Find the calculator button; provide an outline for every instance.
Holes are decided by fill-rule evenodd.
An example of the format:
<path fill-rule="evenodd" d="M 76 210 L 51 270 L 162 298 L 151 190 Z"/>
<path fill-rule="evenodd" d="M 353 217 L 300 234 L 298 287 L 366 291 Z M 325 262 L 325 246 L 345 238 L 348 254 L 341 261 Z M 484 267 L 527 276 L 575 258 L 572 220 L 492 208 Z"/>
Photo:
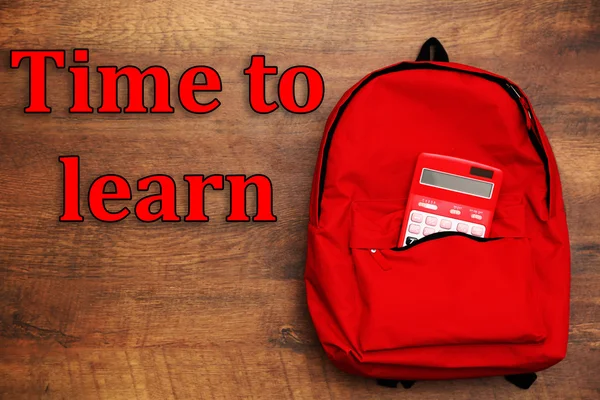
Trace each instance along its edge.
<path fill-rule="evenodd" d="M 468 231 L 468 225 L 463 223 L 458 223 L 457 228 L 456 228 L 458 232 L 465 233 L 469 232 Z"/>
<path fill-rule="evenodd" d="M 471 234 L 475 236 L 479 236 L 479 237 L 483 236 L 483 228 L 479 226 L 473 226 L 471 230 Z"/>
<path fill-rule="evenodd" d="M 414 224 L 410 224 L 408 230 L 411 233 L 415 234 L 419 234 L 420 232 L 420 225 Z"/>
<path fill-rule="evenodd" d="M 461 215 L 461 211 L 460 210 L 452 209 L 451 208 L 450 213 L 456 215 Z"/>
<path fill-rule="evenodd" d="M 415 212 L 411 215 L 411 221 L 419 223 L 422 222 L 423 219 L 423 215 L 419 213 Z"/>
<path fill-rule="evenodd" d="M 451 221 L 446 219 L 442 219 L 440 223 L 440 227 L 444 229 L 450 229 L 452 225 L 452 223 Z"/>
<path fill-rule="evenodd" d="M 482 215 L 476 214 L 472 214 L 471 216 L 473 219 L 482 220 Z"/>
<path fill-rule="evenodd" d="M 425 227 L 423 230 L 423 235 L 426 236 L 431 234 L 435 232 L 433 228 Z"/>
<path fill-rule="evenodd" d="M 435 226 L 437 223 L 437 219 L 436 217 L 428 216 L 426 219 L 425 223 L 430 226 Z"/>
<path fill-rule="evenodd" d="M 416 237 L 412 237 L 408 236 L 410 237 L 406 237 L 405 243 L 407 244 L 405 245 L 409 245 L 418 240 Z"/>

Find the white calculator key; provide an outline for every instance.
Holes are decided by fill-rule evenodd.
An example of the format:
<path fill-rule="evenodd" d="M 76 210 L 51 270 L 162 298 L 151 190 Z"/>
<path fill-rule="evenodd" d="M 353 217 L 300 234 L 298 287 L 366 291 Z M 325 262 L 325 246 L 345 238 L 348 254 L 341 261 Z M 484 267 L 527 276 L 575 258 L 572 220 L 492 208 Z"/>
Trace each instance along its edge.
<path fill-rule="evenodd" d="M 413 214 L 411 216 L 411 221 L 419 223 L 422 222 L 423 218 L 423 215 L 417 212 L 413 212 Z"/>
<path fill-rule="evenodd" d="M 440 227 L 443 229 L 450 229 L 452 225 L 452 221 L 446 219 L 442 219 L 440 223 Z"/>
<path fill-rule="evenodd" d="M 423 235 L 426 236 L 431 234 L 435 232 L 436 231 L 432 228 L 426 227 L 423 230 Z"/>
<path fill-rule="evenodd" d="M 435 226 L 437 223 L 437 218 L 432 216 L 427 216 L 425 222 L 427 225 L 431 226 Z"/>
<path fill-rule="evenodd" d="M 410 233 L 415 234 L 419 234 L 421 230 L 420 225 L 416 224 L 410 224 L 408 230 Z"/>
<path fill-rule="evenodd" d="M 471 234 L 475 236 L 479 236 L 479 237 L 483 236 L 483 228 L 480 226 L 473 226 L 471 229 Z"/>
<path fill-rule="evenodd" d="M 468 233 L 468 225 L 463 223 L 458 223 L 457 227 L 456 228 L 457 231 L 463 233 Z"/>

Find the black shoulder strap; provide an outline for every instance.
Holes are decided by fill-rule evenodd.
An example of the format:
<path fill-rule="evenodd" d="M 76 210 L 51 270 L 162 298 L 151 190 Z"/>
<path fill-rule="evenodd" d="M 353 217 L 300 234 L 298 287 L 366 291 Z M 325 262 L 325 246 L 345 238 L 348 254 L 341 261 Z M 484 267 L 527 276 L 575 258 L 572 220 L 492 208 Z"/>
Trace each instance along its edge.
<path fill-rule="evenodd" d="M 404 380 L 382 379 L 377 379 L 377 384 L 380 386 L 391 388 L 397 388 L 397 384 L 400 383 L 406 389 L 408 389 L 412 387 L 416 381 L 412 380 Z"/>
<path fill-rule="evenodd" d="M 523 374 L 505 375 L 506 380 L 519 388 L 526 390 L 536 381 L 537 377 L 536 373 L 525 373 Z M 396 388 L 399 382 L 405 389 L 409 389 L 414 385 L 416 381 L 412 380 L 405 380 L 383 379 L 377 379 L 376 382 L 380 386 L 391 388 Z"/>
<path fill-rule="evenodd" d="M 430 61 L 445 62 L 449 62 L 449 58 L 447 53 L 440 41 L 436 38 L 432 37 L 425 42 L 422 47 L 415 61 Z"/>
<path fill-rule="evenodd" d="M 524 389 L 528 389 L 534 383 L 537 378 L 536 373 L 526 373 L 522 374 L 506 375 L 505 378 L 506 380 L 519 388 Z"/>

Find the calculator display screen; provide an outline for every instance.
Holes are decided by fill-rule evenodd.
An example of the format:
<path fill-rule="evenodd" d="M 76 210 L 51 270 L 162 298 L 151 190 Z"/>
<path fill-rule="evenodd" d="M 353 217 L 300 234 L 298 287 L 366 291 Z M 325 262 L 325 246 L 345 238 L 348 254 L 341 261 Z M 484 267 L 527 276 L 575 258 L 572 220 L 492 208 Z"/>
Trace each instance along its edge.
<path fill-rule="evenodd" d="M 490 183 L 447 173 L 440 172 L 425 168 L 423 168 L 420 183 L 425 185 L 437 187 L 448 190 L 472 195 L 485 198 L 491 198 L 493 187 L 493 183 Z"/>

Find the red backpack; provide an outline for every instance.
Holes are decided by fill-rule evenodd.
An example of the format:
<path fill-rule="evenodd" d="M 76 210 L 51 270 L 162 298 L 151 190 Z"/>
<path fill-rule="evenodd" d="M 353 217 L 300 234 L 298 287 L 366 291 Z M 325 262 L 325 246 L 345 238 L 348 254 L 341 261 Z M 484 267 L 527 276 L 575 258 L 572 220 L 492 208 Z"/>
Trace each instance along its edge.
<path fill-rule="evenodd" d="M 320 340 L 329 358 L 337 367 L 349 373 L 376 378 L 381 385 L 411 387 L 415 380 L 450 379 L 502 375 L 520 388 L 528 388 L 536 378 L 535 372 L 552 366 L 565 357 L 569 323 L 570 247 L 558 169 L 550 144 L 525 94 L 511 80 L 473 67 L 449 62 L 446 52 L 436 38 L 428 39 L 415 62 L 402 62 L 371 73 L 344 94 L 327 121 L 317 161 L 312 188 L 305 277 L 309 310 Z M 488 239 L 438 233 L 399 249 L 397 243 L 417 157 L 422 153 L 432 153 L 471 160 L 503 170 L 503 181 Z"/>

